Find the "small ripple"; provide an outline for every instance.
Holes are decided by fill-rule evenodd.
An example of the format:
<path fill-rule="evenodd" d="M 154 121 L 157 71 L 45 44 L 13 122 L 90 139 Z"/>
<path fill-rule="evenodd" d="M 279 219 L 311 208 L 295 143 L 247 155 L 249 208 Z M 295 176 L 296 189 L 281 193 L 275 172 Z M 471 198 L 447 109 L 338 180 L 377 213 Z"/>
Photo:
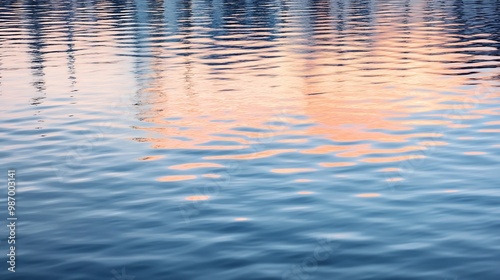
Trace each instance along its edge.
<path fill-rule="evenodd" d="M 405 156 L 386 157 L 374 158 L 364 158 L 359 161 L 373 163 L 383 163 L 394 162 L 407 161 L 415 159 L 422 159 L 427 157 L 423 155 L 409 155 Z"/>
<path fill-rule="evenodd" d="M 211 197 L 204 195 L 196 195 L 194 196 L 189 196 L 185 198 L 185 200 L 192 201 L 198 201 L 207 200 Z"/>
<path fill-rule="evenodd" d="M 311 182 L 314 180 L 308 179 L 295 179 L 294 182 L 303 183 Z"/>
<path fill-rule="evenodd" d="M 153 161 L 161 159 L 165 157 L 166 156 L 147 156 L 139 158 L 139 160 L 144 161 Z"/>
<path fill-rule="evenodd" d="M 197 178 L 197 176 L 195 175 L 172 175 L 170 176 L 166 176 L 158 178 L 157 177 L 157 181 L 164 182 L 184 181 L 188 180 L 192 180 Z"/>
<path fill-rule="evenodd" d="M 474 151 L 469 151 L 467 152 L 462 153 L 465 155 L 483 155 L 487 154 L 486 152 Z"/>
<path fill-rule="evenodd" d="M 308 191 L 301 191 L 297 192 L 297 194 L 302 195 L 310 195 L 314 194 L 314 192 Z"/>
<path fill-rule="evenodd" d="M 316 171 L 316 169 L 310 168 L 282 168 L 278 169 L 272 169 L 271 172 L 276 173 L 282 173 L 286 174 L 291 173 L 300 173 L 311 172 Z"/>
<path fill-rule="evenodd" d="M 356 165 L 356 163 L 352 162 L 321 162 L 317 164 L 324 167 L 343 167 Z"/>
<path fill-rule="evenodd" d="M 209 160 L 231 159 L 243 160 L 247 160 L 263 158 L 271 157 L 280 154 L 284 153 L 288 153 L 296 151 L 295 149 L 283 149 L 279 150 L 271 150 L 252 153 L 248 154 L 230 155 L 214 156 L 210 156 L 204 157 L 204 159 Z"/>
<path fill-rule="evenodd" d="M 362 194 L 358 194 L 354 195 L 357 197 L 366 198 L 372 198 L 379 197 L 382 195 L 378 193 L 363 193 Z"/>
<path fill-rule="evenodd" d="M 201 168 L 223 168 L 226 166 L 219 164 L 215 163 L 203 162 L 201 163 L 190 163 L 175 165 L 168 167 L 169 169 L 180 170 L 187 170 Z"/>

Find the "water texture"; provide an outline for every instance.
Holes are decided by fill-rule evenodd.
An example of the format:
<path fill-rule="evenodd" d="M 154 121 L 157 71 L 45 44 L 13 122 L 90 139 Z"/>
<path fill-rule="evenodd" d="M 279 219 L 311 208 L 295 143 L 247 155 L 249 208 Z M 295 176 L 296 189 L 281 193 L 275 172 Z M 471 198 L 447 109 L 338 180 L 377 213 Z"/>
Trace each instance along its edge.
<path fill-rule="evenodd" d="M 0 145 L 2 184 L 0 200 L 0 279 L 114 279 L 170 279 L 177 280 L 282 279 L 286 280 L 373 279 L 500 280 L 500 2 L 496 0 L 349 0 L 3 0 L 0 4 Z M 9 167 L 17 170 L 17 272 L 7 272 L 6 181 Z"/>

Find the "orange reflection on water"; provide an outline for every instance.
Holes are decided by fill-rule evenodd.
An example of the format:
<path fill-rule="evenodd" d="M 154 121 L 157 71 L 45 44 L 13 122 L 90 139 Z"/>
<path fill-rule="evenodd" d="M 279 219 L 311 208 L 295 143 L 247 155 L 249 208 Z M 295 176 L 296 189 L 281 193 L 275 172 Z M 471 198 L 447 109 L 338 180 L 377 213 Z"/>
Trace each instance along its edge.
<path fill-rule="evenodd" d="M 241 146 L 235 145 L 197 145 L 193 147 L 192 146 L 186 147 L 187 149 L 206 150 L 241 150 L 249 148 L 249 146 L 239 145 Z"/>
<path fill-rule="evenodd" d="M 363 193 L 361 194 L 357 194 L 356 197 L 369 198 L 378 197 L 382 195 L 378 193 Z"/>
<path fill-rule="evenodd" d="M 209 198 L 209 196 L 203 195 L 197 195 L 193 196 L 189 196 L 184 199 L 186 200 L 193 201 L 197 201 L 208 200 Z"/>
<path fill-rule="evenodd" d="M 211 178 L 219 178 L 222 176 L 218 174 L 214 174 L 210 173 L 208 174 L 203 174 L 202 177 Z"/>
<path fill-rule="evenodd" d="M 447 115 L 449 116 L 445 116 L 450 119 L 463 120 L 479 119 L 485 117 L 481 115 Z M 471 108 L 473 108 L 472 106 Z"/>
<path fill-rule="evenodd" d="M 300 191 L 298 192 L 297 193 L 297 194 L 302 195 L 310 195 L 314 193 L 310 191 Z"/>
<path fill-rule="evenodd" d="M 324 146 L 319 146 L 311 149 L 303 150 L 302 149 L 301 153 L 310 154 L 325 154 L 333 152 L 342 151 L 348 149 L 352 149 L 352 147 L 344 146 L 322 145 Z"/>
<path fill-rule="evenodd" d="M 203 150 L 202 160 L 254 160 L 299 151 L 305 161 L 328 153 L 333 157 L 360 157 L 359 162 L 386 163 L 425 158 L 421 153 L 429 147 L 447 145 L 445 141 L 436 141 L 442 135 L 426 129 L 428 125 L 462 129 L 468 125 L 453 121 L 480 118 L 485 114 L 499 114 L 494 109 L 478 110 L 471 104 L 475 99 L 472 92 L 462 86 L 470 82 L 468 75 L 456 75 L 464 71 L 454 67 L 474 61 L 475 55 L 452 51 L 449 47 L 463 44 L 444 27 L 430 28 L 425 21 L 414 21 L 411 28 L 384 14 L 377 19 L 391 24 L 370 24 L 370 35 L 355 29 L 349 30 L 349 36 L 328 24 L 294 18 L 285 25 L 294 23 L 293 33 L 300 36 L 278 36 L 272 40 L 253 40 L 242 33 L 229 32 L 217 38 L 212 37 L 209 29 L 196 22 L 184 33 L 175 34 L 176 39 L 150 45 L 146 54 L 154 57 L 144 66 L 148 71 L 137 79 L 145 82 L 138 97 L 144 105 L 138 108 L 138 116 L 148 124 L 138 128 L 148 134 L 138 141 L 150 142 L 153 148 Z M 181 170 L 205 167 L 222 167 L 222 165 L 197 166 L 199 159 L 193 162 L 180 163 L 169 168 Z M 356 162 L 337 162 L 334 158 L 329 162 L 314 162 L 323 167 L 353 166 Z M 293 173 L 314 171 L 273 166 L 271 171 L 277 173 Z M 190 55 L 154 56 L 169 51 L 182 53 L 190 49 Z M 377 143 L 394 143 L 394 148 L 379 149 Z M 250 29 L 255 34 L 270 36 L 274 32 Z M 200 46 L 214 46 L 209 57 Z M 414 7 L 416 13 L 425 8 L 418 5 Z M 479 132 L 499 132 L 494 129 L 486 129 Z M 314 145 L 316 138 L 327 140 Z M 247 28 L 235 22 L 235 28 Z M 160 34 L 164 31 L 158 27 L 154 32 Z M 440 114 L 452 109 L 454 114 Z M 415 155 L 399 155 L 408 151 Z M 324 32 L 315 32 L 320 26 Z M 417 114 L 426 115 L 424 119 Z M 166 176 L 171 179 L 180 177 Z M 301 155 L 292 155 L 300 159 Z"/>
<path fill-rule="evenodd" d="M 470 151 L 468 152 L 464 152 L 465 155 L 483 155 L 487 154 L 486 152 L 476 151 Z"/>
<path fill-rule="evenodd" d="M 380 172 L 398 172 L 402 170 L 399 168 L 386 168 L 378 170 Z"/>
<path fill-rule="evenodd" d="M 263 158 L 270 157 L 278 154 L 296 151 L 295 149 L 279 149 L 277 150 L 272 150 L 257 152 L 249 154 L 235 155 L 210 156 L 205 157 L 203 158 L 209 160 L 228 159 L 232 159 L 245 160 Z"/>
<path fill-rule="evenodd" d="M 343 167 L 356 165 L 356 163 L 352 162 L 322 162 L 318 165 L 325 167 Z"/>
<path fill-rule="evenodd" d="M 422 159 L 426 157 L 422 155 L 409 155 L 405 156 L 388 157 L 378 158 L 366 158 L 359 160 L 363 162 L 376 163 L 380 163 L 395 162 L 411 160 L 416 159 Z"/>
<path fill-rule="evenodd" d="M 491 115 L 498 116 L 500 115 L 500 111 L 498 109 L 492 108 L 490 109 L 485 109 L 475 110 L 471 113 L 474 113 L 480 115 Z"/>
<path fill-rule="evenodd" d="M 462 124 L 451 124 L 447 126 L 450 128 L 452 128 L 457 129 L 470 127 L 470 125 Z"/>
<path fill-rule="evenodd" d="M 168 73 L 176 83 L 168 85 L 160 80 L 151 84 L 147 91 L 152 102 L 150 112 L 155 112 L 146 121 L 164 125 L 161 129 L 147 128 L 141 129 L 167 136 L 182 135 L 192 141 L 181 141 L 165 137 L 147 138 L 157 148 L 188 148 L 201 149 L 200 143 L 221 138 L 215 134 L 232 133 L 239 142 L 245 137 L 252 139 L 271 138 L 284 133 L 286 129 L 276 125 L 261 125 L 273 118 L 273 114 L 281 112 L 278 108 L 288 107 L 292 113 L 305 114 L 311 123 L 318 124 L 303 131 L 293 133 L 326 136 L 332 140 L 344 142 L 349 141 L 374 140 L 382 142 L 403 142 L 412 137 L 422 137 L 422 135 L 395 134 L 368 130 L 403 131 L 418 125 L 452 125 L 449 121 L 437 120 L 396 120 L 388 118 L 407 116 L 413 112 L 451 109 L 451 105 L 442 104 L 446 101 L 463 101 L 463 96 L 436 96 L 435 91 L 416 91 L 416 87 L 435 86 L 434 80 L 446 69 L 445 62 L 464 58 L 439 48 L 440 44 L 430 44 L 429 39 L 440 43 L 453 40 L 447 33 L 434 30 L 434 36 L 428 37 L 426 43 L 417 37 L 408 37 L 406 44 L 411 54 L 400 49 L 400 42 L 391 35 L 394 30 L 387 26 L 377 26 L 378 30 L 374 38 L 379 43 L 372 46 L 365 45 L 341 36 L 361 50 L 370 50 L 371 58 L 353 53 L 314 52 L 313 60 L 295 54 L 293 38 L 281 38 L 284 47 L 279 50 L 293 59 L 269 62 L 283 67 L 278 70 L 260 69 L 257 76 L 251 68 L 248 76 L 241 76 L 247 67 L 243 62 L 236 71 L 223 71 L 218 74 L 219 80 L 209 84 L 203 79 L 210 77 L 211 68 L 195 57 L 190 57 L 189 71 L 197 74 L 197 79 L 190 79 L 188 88 L 179 81 L 187 81 L 181 72 L 172 71 Z M 453 76 L 438 86 L 440 90 L 454 90 L 463 84 L 465 77 Z M 302 151 L 304 153 L 326 153 L 346 149 L 341 146 L 321 146 Z M 380 69 L 367 71 L 364 64 L 370 61 L 379 61 Z M 215 122 L 209 117 L 229 115 L 232 122 Z M 232 130 L 238 126 L 264 129 L 260 132 Z M 426 60 L 428 53 L 443 53 L 439 60 L 432 61 Z M 219 49 L 219 54 L 230 59 L 232 49 Z M 295 143 L 307 141 L 303 139 L 277 140 L 283 143 Z M 164 121 L 167 116 L 180 116 L 182 120 Z M 240 60 L 254 58 L 249 54 L 240 54 Z M 160 68 L 155 68 L 159 77 L 166 77 Z M 195 129 L 179 130 L 178 127 L 190 127 Z M 223 147 L 208 147 L 208 149 L 223 149 Z M 248 156 L 239 159 L 251 159 L 256 157 Z M 331 40 L 338 39 L 333 32 Z M 403 80 L 401 67 L 405 67 Z M 210 118 L 198 118 L 202 114 Z M 427 49 L 422 49 L 422 45 L 428 45 Z M 336 69 L 327 65 L 338 65 Z M 257 116 L 252 112 L 261 112 Z M 231 149 L 241 147 L 225 147 Z M 286 118 L 280 120 L 292 121 Z"/>
<path fill-rule="evenodd" d="M 272 169 L 271 172 L 276 173 L 296 173 L 311 172 L 316 171 L 316 169 L 310 168 L 283 168 L 281 169 Z"/>
<path fill-rule="evenodd" d="M 277 142 L 282 143 L 304 143 L 308 142 L 308 139 L 280 139 L 282 140 L 278 140 Z"/>
<path fill-rule="evenodd" d="M 313 180 L 309 179 L 295 179 L 294 182 L 303 183 L 307 182 L 311 182 Z"/>
<path fill-rule="evenodd" d="M 451 124 L 451 121 L 437 120 L 409 120 L 405 121 L 402 121 L 402 123 L 408 125 L 412 126 L 427 125 L 447 125 Z"/>
<path fill-rule="evenodd" d="M 427 146 L 444 146 L 449 144 L 447 142 L 439 141 L 422 141 L 418 143 L 420 144 L 418 145 Z"/>
<path fill-rule="evenodd" d="M 223 165 L 215 163 L 203 162 L 201 163 L 192 163 L 182 164 L 171 166 L 170 165 L 169 169 L 182 170 L 186 170 L 198 168 L 206 168 L 215 167 L 222 168 L 225 166 Z"/>

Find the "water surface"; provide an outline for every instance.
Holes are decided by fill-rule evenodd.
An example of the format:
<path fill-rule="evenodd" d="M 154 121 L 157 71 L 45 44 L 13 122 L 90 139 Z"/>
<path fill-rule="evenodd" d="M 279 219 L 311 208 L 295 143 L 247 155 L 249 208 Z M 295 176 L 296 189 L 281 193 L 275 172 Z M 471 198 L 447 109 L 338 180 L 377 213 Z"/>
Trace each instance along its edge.
<path fill-rule="evenodd" d="M 10 0 L 0 3 L 0 130 L 2 169 L 16 168 L 18 176 L 18 266 L 15 275 L 6 270 L 6 242 L 0 243 L 3 258 L 2 279 L 243 279 L 500 279 L 500 183 L 500 2 L 493 0 L 408 0 L 404 1 L 326 0 L 142 0 L 86 1 Z M 6 240 L 7 229 L 1 229 L 2 242 Z"/>

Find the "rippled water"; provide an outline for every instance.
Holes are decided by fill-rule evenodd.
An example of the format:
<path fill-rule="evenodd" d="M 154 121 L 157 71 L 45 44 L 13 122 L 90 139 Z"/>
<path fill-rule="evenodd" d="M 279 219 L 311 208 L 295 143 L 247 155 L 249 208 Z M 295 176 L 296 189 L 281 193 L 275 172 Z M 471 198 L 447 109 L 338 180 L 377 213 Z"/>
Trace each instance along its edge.
<path fill-rule="evenodd" d="M 332 0 L 109 0 L 65 1 L 5 0 L 0 3 L 0 129 L 2 170 L 17 169 L 18 240 L 17 273 L 7 272 L 7 231 L 4 225 L 1 232 L 2 279 L 288 279 L 500 279 L 500 140 L 500 2 L 495 0 L 408 0 L 404 1 Z M 2 193 L 0 217 L 6 221 L 6 199 Z"/>

